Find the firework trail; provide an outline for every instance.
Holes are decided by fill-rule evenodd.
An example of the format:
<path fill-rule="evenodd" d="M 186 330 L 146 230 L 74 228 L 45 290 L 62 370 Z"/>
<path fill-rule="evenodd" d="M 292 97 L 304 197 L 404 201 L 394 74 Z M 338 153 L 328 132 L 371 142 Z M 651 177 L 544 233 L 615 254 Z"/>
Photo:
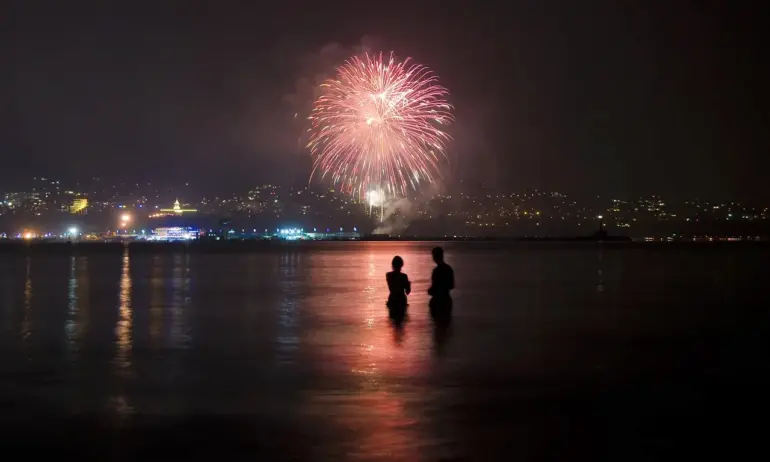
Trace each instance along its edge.
<path fill-rule="evenodd" d="M 379 56 L 366 54 L 363 58 L 353 57 L 338 69 L 336 77 L 321 84 L 321 95 L 317 98 L 310 116 L 311 123 L 309 148 L 314 161 L 313 175 L 319 172 L 324 177 L 328 177 L 344 191 L 360 199 L 372 191 L 379 191 L 381 196 L 404 197 L 409 189 L 418 190 L 420 183 L 433 181 L 440 176 L 440 159 L 445 156 L 445 147 L 450 138 L 441 128 L 453 121 L 451 105 L 445 100 L 448 90 L 437 84 L 437 77 L 426 67 L 410 63 L 409 58 L 402 62 L 397 61 L 391 53 L 386 62 L 380 52 Z"/>

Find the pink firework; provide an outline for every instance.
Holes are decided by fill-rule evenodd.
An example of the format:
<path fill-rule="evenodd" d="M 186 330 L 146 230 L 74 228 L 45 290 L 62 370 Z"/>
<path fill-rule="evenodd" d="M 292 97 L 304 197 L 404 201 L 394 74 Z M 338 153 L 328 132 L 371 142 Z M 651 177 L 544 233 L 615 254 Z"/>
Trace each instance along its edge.
<path fill-rule="evenodd" d="M 386 62 L 382 56 L 365 55 L 363 59 L 354 56 L 338 69 L 336 77 L 321 85 L 321 96 L 316 100 L 310 118 L 312 124 L 309 147 L 314 161 L 313 174 L 319 172 L 359 199 L 371 191 L 379 191 L 382 196 L 405 196 L 409 189 L 418 190 L 421 183 L 432 182 L 440 175 L 440 160 L 445 157 L 445 147 L 450 138 L 441 128 L 453 121 L 451 105 L 446 101 L 447 89 L 437 84 L 437 77 L 426 67 L 410 63 L 409 59 L 402 62 L 397 61 L 392 54 Z"/>

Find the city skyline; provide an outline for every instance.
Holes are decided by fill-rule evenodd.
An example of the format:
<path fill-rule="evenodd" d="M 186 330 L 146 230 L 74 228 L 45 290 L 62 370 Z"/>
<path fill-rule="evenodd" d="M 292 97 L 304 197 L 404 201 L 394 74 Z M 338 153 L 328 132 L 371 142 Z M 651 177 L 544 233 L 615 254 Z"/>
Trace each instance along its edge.
<path fill-rule="evenodd" d="M 759 201 L 743 202 L 725 199 L 715 201 L 695 196 L 682 201 L 659 195 L 630 198 L 617 196 L 577 198 L 561 192 L 536 190 L 506 192 L 470 187 L 459 190 L 373 204 L 328 188 L 313 186 L 298 187 L 274 184 L 263 184 L 240 190 L 234 188 L 227 195 L 196 194 L 187 183 L 178 188 L 149 183 L 111 184 L 98 179 L 87 188 L 80 189 L 59 180 L 36 177 L 30 181 L 30 190 L 5 192 L 0 197 L 0 232 L 11 234 L 33 229 L 54 233 L 74 227 L 89 232 L 147 230 L 164 226 L 191 226 L 216 229 L 224 218 L 236 228 L 251 229 L 297 228 L 344 229 L 358 228 L 364 233 L 430 235 L 505 236 L 531 235 L 544 236 L 582 235 L 594 231 L 597 220 L 605 223 L 606 230 L 616 235 L 638 236 L 657 235 L 708 234 L 770 236 L 770 204 Z"/>
<path fill-rule="evenodd" d="M 225 186 L 219 185 L 215 182 L 182 180 L 174 181 L 164 178 L 147 181 L 130 178 L 115 179 L 108 176 L 100 176 L 70 180 L 45 174 L 29 177 L 16 178 L 11 181 L 0 181 L 0 194 L 17 193 L 26 193 L 38 190 L 58 191 L 71 196 L 86 196 L 96 193 L 100 194 L 121 191 L 125 192 L 138 190 L 153 191 L 158 194 L 169 194 L 172 199 L 168 206 L 181 194 L 196 200 L 208 197 L 223 197 L 245 193 L 256 188 L 269 186 L 291 190 L 327 191 L 336 193 L 354 202 L 366 202 L 365 198 L 356 199 L 329 182 L 303 179 L 295 181 L 252 181 L 232 182 Z M 642 198 L 666 196 L 670 200 L 682 202 L 696 200 L 723 202 L 737 201 L 747 203 L 759 204 L 770 203 L 770 199 L 765 199 L 760 196 L 740 196 L 736 194 L 719 194 L 712 190 L 692 191 L 682 195 L 665 194 L 651 186 L 640 193 L 629 194 L 618 191 L 606 193 L 588 190 L 581 193 L 575 193 L 564 188 L 534 187 L 501 187 L 478 180 L 457 179 L 453 184 L 422 191 L 414 191 L 406 198 L 421 201 L 429 201 L 437 197 L 460 193 L 479 194 L 499 194 L 539 192 L 551 192 L 583 200 L 591 200 L 595 198 L 614 198 L 627 201 Z M 388 201 L 397 201 L 401 197 L 391 196 Z"/>

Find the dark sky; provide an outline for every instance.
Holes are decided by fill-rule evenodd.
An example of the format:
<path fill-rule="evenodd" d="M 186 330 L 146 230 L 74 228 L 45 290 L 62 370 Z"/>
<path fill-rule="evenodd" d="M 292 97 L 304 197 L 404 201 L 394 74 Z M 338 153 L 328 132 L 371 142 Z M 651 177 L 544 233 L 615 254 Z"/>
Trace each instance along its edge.
<path fill-rule="evenodd" d="M 0 11 L 3 102 L 0 109 L 0 181 L 41 173 L 66 178 L 97 176 L 145 180 L 191 181 L 213 187 L 248 181 L 301 181 L 309 174 L 309 155 L 298 146 L 303 124 L 292 116 L 309 102 L 308 85 L 364 46 L 411 57 L 432 68 L 451 91 L 456 114 L 447 184 L 463 179 L 484 181 L 505 189 L 544 188 L 583 194 L 617 194 L 660 193 L 686 195 L 768 196 L 768 57 L 762 46 L 767 9 L 750 9 L 751 2 L 620 1 L 400 2 L 299 2 L 215 1 L 47 2 L 29 0 L 3 2 Z"/>

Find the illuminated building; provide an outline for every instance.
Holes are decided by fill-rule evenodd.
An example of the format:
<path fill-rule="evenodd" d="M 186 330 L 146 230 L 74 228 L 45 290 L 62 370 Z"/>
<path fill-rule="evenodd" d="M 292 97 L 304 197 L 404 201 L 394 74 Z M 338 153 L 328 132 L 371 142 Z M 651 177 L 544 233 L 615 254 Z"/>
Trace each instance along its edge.
<path fill-rule="evenodd" d="M 186 227 L 164 227 L 162 228 L 156 228 L 152 230 L 152 234 L 146 239 L 153 241 L 186 241 L 196 239 L 200 233 L 197 229 Z"/>
<path fill-rule="evenodd" d="M 197 212 L 197 209 L 182 209 L 180 203 L 177 198 L 174 203 L 172 209 L 160 209 L 158 213 L 156 213 L 149 215 L 149 218 L 155 218 L 171 216 L 180 216 L 186 213 L 192 213 Z"/>
<path fill-rule="evenodd" d="M 286 229 L 278 229 L 276 234 L 280 239 L 289 240 L 301 240 L 307 238 L 304 232 L 305 231 L 301 229 L 291 228 Z"/>
<path fill-rule="evenodd" d="M 317 232 L 314 228 L 314 232 L 305 232 L 304 229 L 290 228 L 285 228 L 281 229 L 277 229 L 273 237 L 282 240 L 287 240 L 291 241 L 296 240 L 356 240 L 361 238 L 357 228 L 353 228 L 353 232 L 344 232 L 341 227 L 339 232 L 332 232 L 327 229 L 327 232 Z"/>
<path fill-rule="evenodd" d="M 160 212 L 181 215 L 184 213 L 190 213 L 197 212 L 197 209 L 182 209 L 178 200 L 177 198 L 174 203 L 173 207 L 170 209 L 160 209 Z"/>
<path fill-rule="evenodd" d="M 5 205 L 10 209 L 24 209 L 33 212 L 39 212 L 42 207 L 43 203 L 38 192 L 18 192 L 14 193 L 5 193 Z"/>
<path fill-rule="evenodd" d="M 88 199 L 84 198 L 77 198 L 72 201 L 68 211 L 72 214 L 83 214 L 87 213 Z"/>

